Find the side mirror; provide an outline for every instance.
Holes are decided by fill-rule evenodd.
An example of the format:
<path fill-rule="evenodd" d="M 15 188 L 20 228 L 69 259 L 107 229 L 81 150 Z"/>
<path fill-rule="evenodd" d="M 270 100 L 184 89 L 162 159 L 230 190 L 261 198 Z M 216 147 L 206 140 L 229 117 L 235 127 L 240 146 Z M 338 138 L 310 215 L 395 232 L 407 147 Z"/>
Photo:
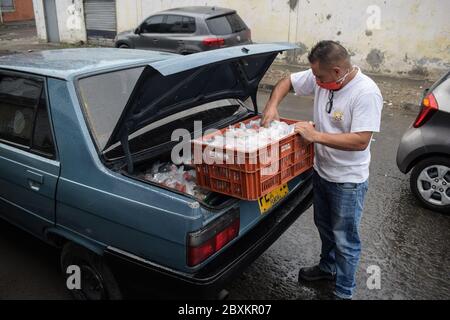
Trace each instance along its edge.
<path fill-rule="evenodd" d="M 140 34 L 141 32 L 140 27 L 137 27 L 134 31 L 135 34 Z"/>

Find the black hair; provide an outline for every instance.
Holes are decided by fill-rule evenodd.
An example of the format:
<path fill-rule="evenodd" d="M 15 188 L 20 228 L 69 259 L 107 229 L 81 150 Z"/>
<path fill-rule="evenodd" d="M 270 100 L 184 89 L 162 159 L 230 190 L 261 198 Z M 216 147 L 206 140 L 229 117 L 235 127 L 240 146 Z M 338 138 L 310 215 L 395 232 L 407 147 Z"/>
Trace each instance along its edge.
<path fill-rule="evenodd" d="M 312 49 L 308 56 L 309 63 L 314 63 L 319 62 L 327 67 L 330 67 L 342 61 L 350 61 L 350 56 L 348 52 L 342 45 L 337 42 L 329 40 L 325 40 L 317 43 Z"/>

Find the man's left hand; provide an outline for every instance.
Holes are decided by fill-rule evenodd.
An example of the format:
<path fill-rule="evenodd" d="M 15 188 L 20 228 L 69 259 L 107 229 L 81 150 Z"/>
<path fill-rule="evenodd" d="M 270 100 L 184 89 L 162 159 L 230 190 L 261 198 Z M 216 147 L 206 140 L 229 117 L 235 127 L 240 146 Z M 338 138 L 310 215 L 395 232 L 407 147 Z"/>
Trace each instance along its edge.
<path fill-rule="evenodd" d="M 315 129 L 313 123 L 311 122 L 299 122 L 295 124 L 295 132 L 298 133 L 306 140 L 313 143 L 317 141 L 317 137 L 319 132 Z"/>

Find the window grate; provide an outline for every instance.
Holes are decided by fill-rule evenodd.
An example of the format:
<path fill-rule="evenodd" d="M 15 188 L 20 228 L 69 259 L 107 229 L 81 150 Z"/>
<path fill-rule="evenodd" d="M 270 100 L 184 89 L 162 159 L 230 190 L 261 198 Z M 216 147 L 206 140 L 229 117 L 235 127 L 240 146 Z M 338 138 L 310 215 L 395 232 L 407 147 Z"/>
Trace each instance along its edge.
<path fill-rule="evenodd" d="M 15 11 L 15 5 L 14 0 L 0 0 L 1 11 L 4 12 L 8 12 Z"/>

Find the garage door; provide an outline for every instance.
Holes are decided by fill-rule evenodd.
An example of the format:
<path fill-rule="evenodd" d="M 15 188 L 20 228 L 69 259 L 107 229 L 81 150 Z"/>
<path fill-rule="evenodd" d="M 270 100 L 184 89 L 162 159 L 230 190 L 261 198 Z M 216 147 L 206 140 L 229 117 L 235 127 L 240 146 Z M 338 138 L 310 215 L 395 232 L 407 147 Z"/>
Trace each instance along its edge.
<path fill-rule="evenodd" d="M 97 38 L 114 38 L 117 30 L 116 25 L 116 7 L 115 0 L 84 0 L 84 7 L 86 26 L 88 39 Z"/>

